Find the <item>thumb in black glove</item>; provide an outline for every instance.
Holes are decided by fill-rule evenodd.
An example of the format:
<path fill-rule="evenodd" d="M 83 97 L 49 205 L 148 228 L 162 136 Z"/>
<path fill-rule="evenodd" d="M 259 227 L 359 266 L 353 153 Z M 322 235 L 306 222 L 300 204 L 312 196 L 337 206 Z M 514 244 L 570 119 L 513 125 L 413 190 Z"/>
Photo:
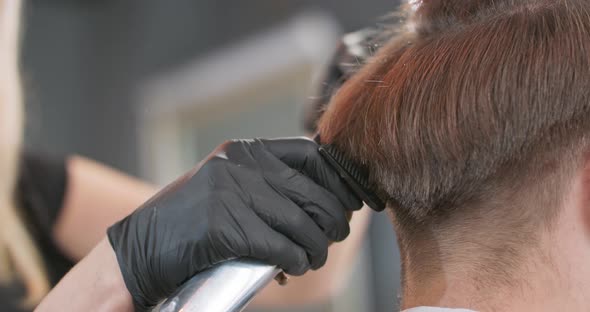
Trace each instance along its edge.
<path fill-rule="evenodd" d="M 109 228 L 108 233 L 109 240 L 116 254 L 126 285 L 132 296 L 137 310 L 147 310 L 169 295 L 185 281 L 197 273 L 219 262 L 240 257 L 254 258 L 279 267 L 290 275 L 301 275 L 310 269 L 318 269 L 326 263 L 329 241 L 342 241 L 350 232 L 346 213 L 358 209 L 363 205 L 319 154 L 316 143 L 306 138 L 267 140 L 235 140 L 221 145 L 199 166 L 164 189 L 126 218 Z"/>

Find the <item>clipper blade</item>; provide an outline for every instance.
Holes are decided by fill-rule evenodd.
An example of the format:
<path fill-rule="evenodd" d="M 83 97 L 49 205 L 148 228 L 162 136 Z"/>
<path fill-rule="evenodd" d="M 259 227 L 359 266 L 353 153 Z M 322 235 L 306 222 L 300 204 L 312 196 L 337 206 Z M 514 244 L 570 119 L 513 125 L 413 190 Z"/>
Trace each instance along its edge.
<path fill-rule="evenodd" d="M 320 145 L 319 152 L 338 173 L 341 177 L 350 187 L 360 199 L 372 209 L 379 212 L 385 209 L 385 201 L 380 198 L 376 193 L 371 190 L 368 173 L 366 169 L 353 163 L 332 145 L 327 144 L 325 145 Z M 319 137 L 315 140 L 319 142 Z"/>

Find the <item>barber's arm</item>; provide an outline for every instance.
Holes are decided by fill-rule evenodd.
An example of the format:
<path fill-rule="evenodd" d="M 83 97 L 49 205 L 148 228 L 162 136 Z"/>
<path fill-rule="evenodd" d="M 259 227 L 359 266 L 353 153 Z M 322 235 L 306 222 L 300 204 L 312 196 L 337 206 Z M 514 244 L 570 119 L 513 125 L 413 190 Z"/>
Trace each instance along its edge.
<path fill-rule="evenodd" d="M 134 311 L 132 298 L 126 287 L 113 250 L 106 239 L 103 239 L 91 252 L 74 267 L 44 299 L 34 311 L 39 312 L 76 311 L 119 312 L 129 312 Z"/>
<path fill-rule="evenodd" d="M 108 227 L 131 213 L 157 192 L 157 188 L 99 163 L 79 156 L 73 156 L 67 159 L 66 166 L 68 181 L 63 206 L 53 231 L 54 239 L 64 253 L 72 259 L 77 261 L 85 257 L 104 236 Z"/>
<path fill-rule="evenodd" d="M 360 208 L 360 201 L 352 196 L 343 183 L 318 154 L 313 142 L 303 139 L 291 141 L 240 141 L 226 144 L 219 148 L 200 169 L 156 196 L 131 215 L 111 228 L 109 234 L 127 285 L 137 304 L 148 305 L 168 295 L 181 281 L 219 261 L 242 256 L 257 258 L 282 267 L 288 273 L 299 275 L 311 268 L 316 269 L 325 264 L 327 241 L 341 241 L 350 231 L 344 213 Z M 55 232 L 60 245 L 73 256 L 83 255 L 88 247 L 100 239 L 100 235 L 114 219 L 133 210 L 131 201 L 120 200 L 130 206 L 113 208 L 117 195 L 124 197 L 129 191 L 126 186 L 136 185 L 144 195 L 136 195 L 139 202 L 150 192 L 149 188 L 110 170 L 105 172 L 123 184 L 102 183 L 103 191 L 109 190 L 115 193 L 106 192 L 81 206 L 85 201 L 74 194 L 67 194 L 66 205 Z M 84 285 L 78 280 L 93 271 L 93 261 L 110 256 L 96 250 L 78 265 L 87 269 L 74 269 L 56 288 L 40 307 L 40 312 L 68 292 L 69 287 L 80 288 Z M 88 193 L 99 191 L 101 184 L 87 176 Z M 85 180 L 79 177 L 76 183 L 75 172 L 69 180 L 75 186 Z M 88 163 L 98 174 L 100 165 Z M 103 272 L 95 276 L 103 278 L 110 275 Z M 85 185 L 77 185 L 79 191 L 84 191 Z M 96 226 L 96 222 L 103 222 L 102 226 Z M 86 161 L 79 160 L 82 167 Z"/>
<path fill-rule="evenodd" d="M 79 156 L 73 156 L 67 160 L 68 186 L 65 203 L 54 231 L 55 239 L 65 253 L 73 259 L 79 260 L 86 256 L 103 237 L 107 227 L 129 214 L 156 193 L 156 187 L 145 183 L 99 163 Z M 365 234 L 370 214 L 370 209 L 364 209 L 355 213 L 350 224 L 351 232 L 346 241 L 330 246 L 327 263 L 321 270 L 309 272 L 303 276 L 291 278 L 287 288 L 274 283 L 265 288 L 253 301 L 253 306 L 283 306 L 299 304 L 306 305 L 325 302 L 335 295 L 340 289 L 343 280 L 348 276 Z"/>

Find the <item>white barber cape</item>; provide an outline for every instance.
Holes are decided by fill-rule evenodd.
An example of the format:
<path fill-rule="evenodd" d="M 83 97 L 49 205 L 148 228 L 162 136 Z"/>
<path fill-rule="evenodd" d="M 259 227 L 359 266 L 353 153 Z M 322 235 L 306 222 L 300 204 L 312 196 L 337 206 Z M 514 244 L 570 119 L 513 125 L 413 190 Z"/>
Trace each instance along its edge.
<path fill-rule="evenodd" d="M 476 312 L 476 311 L 464 309 L 453 309 L 449 308 L 429 307 L 415 307 L 417 308 L 413 308 L 402 311 L 403 312 Z"/>

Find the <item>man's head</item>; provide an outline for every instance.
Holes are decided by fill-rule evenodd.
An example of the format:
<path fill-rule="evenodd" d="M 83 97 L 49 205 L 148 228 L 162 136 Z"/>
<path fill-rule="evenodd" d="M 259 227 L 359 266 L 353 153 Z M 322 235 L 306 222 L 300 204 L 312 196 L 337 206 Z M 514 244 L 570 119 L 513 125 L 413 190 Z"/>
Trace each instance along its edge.
<path fill-rule="evenodd" d="M 407 292 L 421 282 L 428 285 L 432 276 L 459 275 L 477 282 L 481 288 L 517 284 L 531 257 L 545 263 L 552 262 L 545 249 L 562 225 L 562 215 L 578 213 L 590 207 L 576 187 L 584 179 L 590 145 L 590 0 L 422 0 L 410 5 L 408 26 L 386 45 L 362 71 L 345 84 L 333 99 L 319 126 L 324 141 L 334 144 L 351 158 L 369 166 L 374 186 L 389 197 L 389 205 L 399 237 Z"/>

